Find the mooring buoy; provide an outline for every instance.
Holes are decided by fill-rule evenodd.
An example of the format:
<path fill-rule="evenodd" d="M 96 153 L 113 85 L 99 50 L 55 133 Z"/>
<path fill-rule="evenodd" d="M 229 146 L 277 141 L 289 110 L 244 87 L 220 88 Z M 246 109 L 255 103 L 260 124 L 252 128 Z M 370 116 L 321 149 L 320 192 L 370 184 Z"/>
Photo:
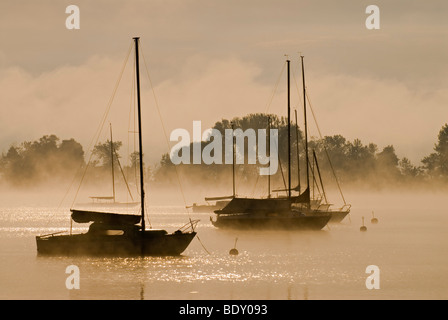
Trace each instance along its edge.
<path fill-rule="evenodd" d="M 367 228 L 364 224 L 364 217 L 362 217 L 363 224 L 360 228 L 360 231 L 365 232 L 363 231 L 367 231 Z"/>
<path fill-rule="evenodd" d="M 229 252 L 230 255 L 238 255 L 239 253 L 237 249 L 236 250 L 236 245 L 238 238 L 236 238 L 235 241 L 234 248 L 232 248 Z"/>
<path fill-rule="evenodd" d="M 377 224 L 378 222 L 378 220 L 379 219 L 375 218 L 374 213 L 372 210 L 372 215 L 373 219 L 372 217 L 371 222 L 373 224 Z"/>

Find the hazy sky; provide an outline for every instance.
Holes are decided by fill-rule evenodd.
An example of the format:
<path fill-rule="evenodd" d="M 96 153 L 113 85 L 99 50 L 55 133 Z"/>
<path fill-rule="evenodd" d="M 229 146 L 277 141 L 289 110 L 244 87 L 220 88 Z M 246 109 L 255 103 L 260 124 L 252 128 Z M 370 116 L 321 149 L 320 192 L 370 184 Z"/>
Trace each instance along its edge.
<path fill-rule="evenodd" d="M 168 136 L 176 127 L 192 131 L 192 120 L 201 120 L 204 130 L 220 120 L 265 111 L 285 61 L 285 54 L 289 55 L 294 76 L 300 87 L 299 52 L 304 55 L 308 90 L 323 135 L 341 134 L 350 140 L 358 138 L 365 144 L 373 141 L 380 149 L 392 143 L 399 157 L 409 157 L 417 166 L 422 157 L 431 153 L 440 128 L 448 121 L 448 2 L 442 0 L 426 1 L 398 0 L 394 1 L 238 0 L 150 0 L 106 1 L 2 0 L 0 6 L 0 150 L 5 153 L 11 144 L 37 139 L 46 134 L 55 134 L 62 139 L 76 138 L 86 149 L 94 136 L 112 93 L 133 37 L 139 36 Z M 144 113 L 145 155 L 154 162 L 168 149 L 144 67 L 142 63 L 142 82 Z M 126 71 L 111 109 L 123 111 L 122 115 L 108 118 L 117 133 L 117 138 L 126 142 L 129 128 L 130 98 L 132 71 Z M 285 77 L 284 73 L 269 111 L 281 116 L 286 114 Z M 367 30 L 365 8 L 372 3 L 380 8 L 380 30 Z M 66 6 L 76 4 L 80 10 L 80 30 L 66 29 Z M 292 100 L 294 108 L 301 105 L 294 87 Z M 312 125 L 312 134 L 318 135 Z M 132 67 L 132 56 L 128 66 Z"/>

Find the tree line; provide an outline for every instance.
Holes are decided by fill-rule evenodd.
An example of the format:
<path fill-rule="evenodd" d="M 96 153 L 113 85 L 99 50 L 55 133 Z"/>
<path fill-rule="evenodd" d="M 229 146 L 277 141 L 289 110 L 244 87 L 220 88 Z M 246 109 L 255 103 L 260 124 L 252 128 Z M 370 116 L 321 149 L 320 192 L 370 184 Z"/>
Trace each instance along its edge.
<path fill-rule="evenodd" d="M 365 185 L 377 188 L 385 188 L 398 185 L 408 186 L 412 184 L 443 184 L 448 183 L 448 127 L 446 123 L 440 130 L 434 148 L 434 152 L 424 157 L 418 165 L 414 165 L 407 157 L 400 158 L 396 153 L 394 146 L 390 145 L 380 148 L 374 143 L 364 144 L 359 138 L 351 141 L 340 135 L 326 136 L 322 138 L 308 137 L 308 169 L 310 173 L 311 183 L 318 183 L 317 170 L 328 180 L 335 180 L 346 185 Z M 232 165 L 226 164 L 180 164 L 175 167 L 171 162 L 169 154 L 164 154 L 154 175 L 154 179 L 160 183 L 174 183 L 179 174 L 194 185 L 198 183 L 205 183 L 211 186 L 229 186 L 232 182 Z M 224 131 L 233 127 L 245 130 L 249 128 L 258 129 L 266 129 L 270 120 L 271 128 L 278 128 L 278 156 L 280 167 L 276 174 L 270 179 L 273 186 L 285 187 L 287 176 L 288 153 L 287 138 L 288 130 L 287 119 L 271 114 L 251 114 L 241 118 L 237 117 L 230 120 L 226 119 L 216 122 L 213 128 L 219 130 L 223 136 Z M 306 180 L 306 162 L 304 134 L 300 127 L 295 124 L 291 124 L 291 172 L 293 187 L 300 183 L 303 187 Z M 236 165 L 236 179 L 238 183 L 252 185 L 259 182 L 258 165 L 248 165 L 246 160 L 243 164 Z M 245 145 L 246 150 L 236 150 L 247 157 L 247 145 Z M 201 150 L 210 142 L 201 141 Z M 190 153 L 194 148 L 192 142 L 189 147 Z"/>
<path fill-rule="evenodd" d="M 130 164 L 126 166 L 121 165 L 119 151 L 122 145 L 121 141 L 110 142 L 109 140 L 95 145 L 92 151 L 92 155 L 88 160 L 81 144 L 74 139 L 62 140 L 54 134 L 46 135 L 35 141 L 26 141 L 16 145 L 11 145 L 7 152 L 3 152 L 0 159 L 0 183 L 18 187 L 30 187 L 42 185 L 48 183 L 70 182 L 77 175 L 80 179 L 84 174 L 87 182 L 98 182 L 107 179 L 111 180 L 112 173 L 116 176 L 122 174 L 128 178 L 136 174 L 136 169 L 139 162 L 139 154 L 135 152 L 130 155 Z M 112 171 L 112 163 L 115 171 Z"/>
<path fill-rule="evenodd" d="M 0 180 L 13 186 L 32 186 L 41 184 L 46 181 L 63 178 L 71 172 L 72 175 L 80 166 L 85 165 L 84 152 L 82 145 L 73 139 L 65 140 L 61 141 L 55 134 L 50 135 L 46 135 L 35 141 L 25 141 L 18 145 L 11 145 L 6 153 L 2 153 L 0 160 Z"/>
<path fill-rule="evenodd" d="M 440 130 L 432 153 L 424 157 L 419 164 L 415 166 L 407 157 L 399 158 L 393 145 L 386 146 L 381 149 L 374 143 L 365 144 L 358 139 L 350 141 L 341 135 L 326 136 L 322 138 L 310 137 L 308 145 L 308 170 L 315 173 L 319 170 L 322 176 L 327 177 L 335 175 L 341 184 L 347 185 L 364 183 L 370 186 L 381 188 L 396 184 L 408 185 L 424 183 L 429 184 L 446 184 L 448 180 L 448 124 L 444 124 Z M 16 186 L 34 186 L 50 181 L 71 180 L 75 172 L 82 172 L 87 166 L 85 153 L 81 144 L 74 139 L 62 140 L 53 134 L 46 135 L 35 141 L 26 141 L 16 145 L 11 145 L 7 151 L 2 153 L 0 160 L 0 179 L 5 184 Z M 166 186 L 177 183 L 179 176 L 188 184 L 219 187 L 232 184 L 232 164 L 180 164 L 175 166 L 171 161 L 169 154 L 163 154 L 159 163 L 150 170 L 146 168 L 145 177 L 156 185 Z M 278 150 L 279 168 L 276 174 L 270 177 L 273 186 L 285 186 L 288 158 L 287 149 L 287 119 L 271 114 L 251 114 L 244 117 L 236 117 L 230 120 L 224 119 L 215 123 L 213 127 L 223 134 L 226 129 L 239 128 L 243 130 L 252 129 L 267 129 L 269 119 L 271 128 L 278 129 Z M 94 146 L 92 161 L 88 164 L 92 181 L 110 178 L 112 163 L 118 176 L 121 172 L 129 180 L 135 180 L 139 161 L 138 153 L 132 153 L 126 166 L 121 166 L 119 150 L 122 145 L 121 141 L 114 141 L 112 151 L 110 140 Z M 291 127 L 291 173 L 294 186 L 305 182 L 306 162 L 304 135 L 300 127 L 293 123 Z M 235 167 L 238 184 L 251 186 L 259 182 L 258 165 L 249 164 L 245 161 Z M 210 142 L 200 142 L 201 151 Z M 236 150 L 247 155 L 248 150 Z M 193 142 L 188 149 L 193 150 Z"/>

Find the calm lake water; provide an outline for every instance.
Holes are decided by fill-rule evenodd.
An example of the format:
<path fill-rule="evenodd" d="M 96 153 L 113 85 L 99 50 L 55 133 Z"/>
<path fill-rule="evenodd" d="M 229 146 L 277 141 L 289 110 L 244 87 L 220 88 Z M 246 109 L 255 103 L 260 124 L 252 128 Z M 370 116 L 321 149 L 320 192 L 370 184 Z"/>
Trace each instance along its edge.
<path fill-rule="evenodd" d="M 192 218 L 201 220 L 197 228 L 199 239 L 195 239 L 181 257 L 110 258 L 86 257 L 42 257 L 37 255 L 35 240 L 36 235 L 69 230 L 69 208 L 57 208 L 40 205 L 28 206 L 9 205 L 0 207 L 0 299 L 233 299 L 448 299 L 448 208 L 445 194 L 399 194 L 389 195 L 377 193 L 359 195 L 346 195 L 352 204 L 352 212 L 341 224 L 331 225 L 320 232 L 242 232 L 218 230 L 211 225 L 208 213 L 187 213 L 183 206 L 149 206 L 151 226 L 173 232 Z M 80 289 L 67 290 L 65 283 L 68 276 L 65 272 L 68 265 L 77 265 L 80 271 Z M 366 289 L 366 267 L 370 265 L 377 265 L 380 271 L 380 289 Z M 236 237 L 239 256 L 229 256 Z M 365 233 L 359 232 L 363 215 L 368 229 Z M 379 221 L 378 225 L 371 224 L 372 210 Z M 73 232 L 82 232 L 86 227 L 77 224 Z"/>

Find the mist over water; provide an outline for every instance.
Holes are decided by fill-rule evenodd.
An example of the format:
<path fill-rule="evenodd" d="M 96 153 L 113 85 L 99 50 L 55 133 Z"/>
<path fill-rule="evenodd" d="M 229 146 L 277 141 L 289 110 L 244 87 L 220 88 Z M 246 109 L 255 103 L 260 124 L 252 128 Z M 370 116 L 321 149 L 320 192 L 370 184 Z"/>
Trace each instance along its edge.
<path fill-rule="evenodd" d="M 366 30 L 366 3 L 350 1 L 298 2 L 283 3 L 261 0 L 254 6 L 240 1 L 215 1 L 214 6 L 204 6 L 203 1 L 173 1 L 169 6 L 160 1 L 108 1 L 105 15 L 104 2 L 81 1 L 81 30 L 68 30 L 66 5 L 52 1 L 26 2 L 33 15 L 23 13 L 23 2 L 0 1 L 0 24 L 4 30 L 0 52 L 0 128 L 0 295 L 0 299 L 448 299 L 447 183 L 448 129 L 446 122 L 447 78 L 446 1 L 436 0 L 432 7 L 422 2 L 389 1 L 381 3 L 381 29 Z M 147 226 L 173 232 L 192 219 L 200 219 L 197 236 L 181 257 L 140 257 L 126 258 L 37 256 L 35 236 L 70 230 L 70 209 L 91 202 L 90 196 L 111 196 L 113 184 L 120 202 L 139 201 L 139 176 L 145 179 Z M 337 208 L 344 204 L 337 191 L 340 182 L 352 212 L 339 224 L 331 224 L 318 232 L 290 231 L 236 231 L 215 229 L 209 219 L 214 213 L 195 213 L 185 207 L 205 203 L 204 197 L 232 195 L 232 181 L 239 197 L 264 197 L 274 189 L 286 189 L 287 158 L 292 155 L 292 186 L 304 191 L 305 148 L 300 141 L 303 131 L 309 133 L 309 152 L 316 152 L 328 199 Z M 279 168 L 274 176 L 259 176 L 259 165 L 197 164 L 175 166 L 169 160 L 172 144 L 163 140 L 179 127 L 191 133 L 195 122 L 201 120 L 201 131 L 217 127 L 223 134 L 233 121 L 236 129 L 266 129 L 268 114 L 274 115 L 271 129 L 278 129 Z M 126 55 L 132 36 L 141 37 L 141 79 L 143 155 L 136 156 L 136 97 L 132 94 L 136 85 L 132 50 Z M 287 138 L 285 58 L 292 61 L 292 108 L 300 112 L 291 144 Z M 66 289 L 67 266 L 78 265 L 81 277 L 79 291 Z M 374 265 L 380 269 L 380 289 L 366 289 L 366 267 Z M 302 94 L 307 98 L 308 131 L 302 127 Z M 301 93 L 301 55 L 305 56 L 306 92 Z M 324 163 L 327 149 L 335 168 L 338 181 L 329 176 L 334 166 Z M 118 171 L 123 171 L 135 198 L 130 198 Z M 88 224 L 73 224 L 73 233 L 87 232 Z M 113 150 L 119 155 L 124 171 L 114 166 Z M 235 148 L 243 160 L 252 148 Z M 141 157 L 145 170 L 137 175 L 136 165 Z M 236 240 L 239 256 L 228 255 Z M 380 223 L 371 224 L 372 211 Z M 367 232 L 360 232 L 363 216 Z M 138 213 L 138 207 L 125 210 Z"/>
<path fill-rule="evenodd" d="M 177 204 L 149 204 L 148 217 L 151 227 L 175 231 L 191 218 L 201 220 L 197 228 L 198 236 L 180 257 L 109 258 L 101 257 L 49 257 L 37 256 L 35 236 L 70 229 L 69 208 L 44 205 L 48 200 L 36 201 L 34 205 L 6 202 L 0 207 L 0 299 L 444 299 L 448 298 L 448 242 L 446 238 L 446 227 L 448 220 L 445 210 L 445 196 L 441 193 L 355 193 L 345 194 L 352 204 L 351 214 L 340 224 L 331 224 L 319 232 L 277 231 L 236 231 L 215 229 L 209 220 L 213 213 L 194 213 Z M 64 284 L 68 276 L 64 271 L 71 264 L 80 268 L 80 290 L 68 290 Z M 365 283 L 367 278 L 366 269 L 368 265 L 377 265 L 380 271 L 380 289 L 367 290 Z M 73 233 L 86 232 L 87 225 L 74 224 Z M 233 248 L 236 237 L 239 255 L 231 256 L 228 251 Z M 359 230 L 364 215 L 368 231 L 363 233 Z M 380 223 L 371 225 L 372 210 Z"/>

